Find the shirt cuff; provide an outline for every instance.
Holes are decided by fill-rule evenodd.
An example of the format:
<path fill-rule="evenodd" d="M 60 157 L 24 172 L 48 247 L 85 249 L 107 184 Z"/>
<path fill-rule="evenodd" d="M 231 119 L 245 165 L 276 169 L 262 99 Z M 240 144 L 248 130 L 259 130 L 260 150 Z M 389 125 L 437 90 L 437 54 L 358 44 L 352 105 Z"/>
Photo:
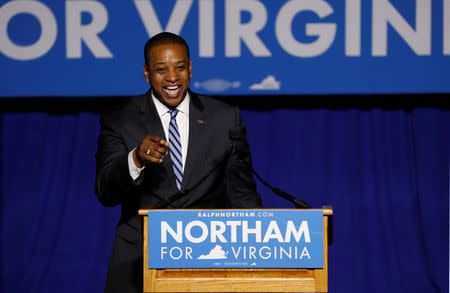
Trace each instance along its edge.
<path fill-rule="evenodd" d="M 128 153 L 128 163 L 130 175 L 134 181 L 135 180 L 139 177 L 139 176 L 141 172 L 145 167 L 145 165 L 141 168 L 136 167 L 136 166 L 133 159 L 133 153 L 135 149 L 134 149 Z"/>

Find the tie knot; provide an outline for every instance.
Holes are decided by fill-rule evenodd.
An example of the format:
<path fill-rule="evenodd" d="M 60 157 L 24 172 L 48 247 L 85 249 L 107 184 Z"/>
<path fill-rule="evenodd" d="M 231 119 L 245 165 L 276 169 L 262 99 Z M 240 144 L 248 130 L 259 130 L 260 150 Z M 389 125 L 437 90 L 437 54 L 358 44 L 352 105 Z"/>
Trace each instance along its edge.
<path fill-rule="evenodd" d="M 176 116 L 179 111 L 178 109 L 172 109 L 174 110 L 169 110 L 169 112 L 171 116 L 172 119 L 176 117 Z"/>

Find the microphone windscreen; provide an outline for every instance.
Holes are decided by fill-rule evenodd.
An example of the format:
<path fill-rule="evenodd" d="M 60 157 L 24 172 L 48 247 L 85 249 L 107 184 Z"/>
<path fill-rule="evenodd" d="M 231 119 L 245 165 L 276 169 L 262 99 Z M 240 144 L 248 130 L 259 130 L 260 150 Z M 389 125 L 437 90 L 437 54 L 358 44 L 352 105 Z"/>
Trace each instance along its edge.
<path fill-rule="evenodd" d="M 240 126 L 236 126 L 238 127 L 235 127 L 229 131 L 229 136 L 231 140 L 239 140 L 246 136 L 246 131 L 245 127 Z"/>

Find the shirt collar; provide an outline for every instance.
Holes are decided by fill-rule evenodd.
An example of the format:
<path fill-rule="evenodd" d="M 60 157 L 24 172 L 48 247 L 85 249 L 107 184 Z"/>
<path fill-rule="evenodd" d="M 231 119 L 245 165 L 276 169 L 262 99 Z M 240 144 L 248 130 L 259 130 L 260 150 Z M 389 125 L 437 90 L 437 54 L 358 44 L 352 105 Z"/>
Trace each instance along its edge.
<path fill-rule="evenodd" d="M 167 114 L 170 109 L 165 105 L 160 102 L 155 96 L 152 90 L 152 99 L 154 103 L 157 110 L 159 116 L 161 117 L 166 114 Z M 189 109 L 190 95 L 188 90 L 184 99 L 176 108 L 180 112 L 185 114 L 189 117 Z"/>

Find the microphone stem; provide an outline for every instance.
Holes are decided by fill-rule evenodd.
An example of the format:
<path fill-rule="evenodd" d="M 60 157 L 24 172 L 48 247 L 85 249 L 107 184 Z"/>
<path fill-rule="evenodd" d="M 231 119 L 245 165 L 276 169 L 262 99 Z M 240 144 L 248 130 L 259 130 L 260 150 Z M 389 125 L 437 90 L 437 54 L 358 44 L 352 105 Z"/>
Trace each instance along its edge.
<path fill-rule="evenodd" d="M 252 168 L 253 173 L 264 185 L 270 189 L 276 194 L 284 198 L 289 201 L 291 201 L 298 208 L 311 208 L 307 203 L 300 199 L 296 198 L 293 196 L 277 188 L 273 187 L 264 181 L 254 169 Z"/>

